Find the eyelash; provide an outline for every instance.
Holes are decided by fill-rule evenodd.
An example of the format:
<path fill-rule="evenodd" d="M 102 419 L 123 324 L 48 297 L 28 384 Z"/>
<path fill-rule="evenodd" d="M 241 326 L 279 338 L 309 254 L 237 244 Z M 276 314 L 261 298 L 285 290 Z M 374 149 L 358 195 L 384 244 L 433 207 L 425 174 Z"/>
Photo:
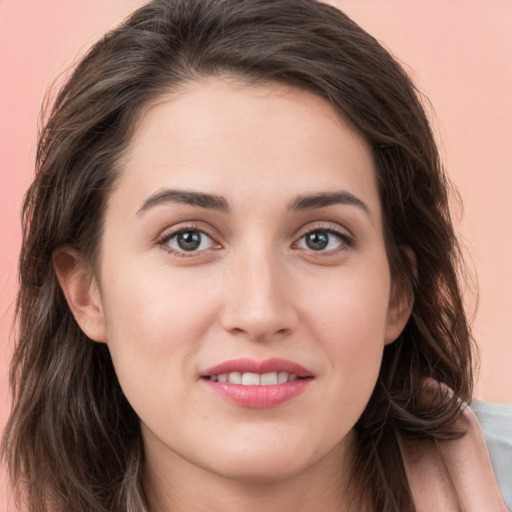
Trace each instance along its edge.
<path fill-rule="evenodd" d="M 300 248 L 299 250 L 308 251 L 314 257 L 320 258 L 339 254 L 341 252 L 345 252 L 354 246 L 355 242 L 354 238 L 345 231 L 331 226 L 324 226 L 320 225 L 309 229 L 301 235 L 293 245 L 295 246 L 309 234 L 321 232 L 334 236 L 340 240 L 340 247 L 333 250 L 327 251 L 320 250 L 316 251 L 312 249 Z M 191 225 L 181 226 L 171 232 L 166 232 L 157 240 L 157 244 L 163 248 L 167 252 L 175 256 L 184 258 L 191 257 L 195 257 L 199 254 L 208 253 L 213 249 L 209 248 L 198 251 L 179 251 L 169 246 L 169 242 L 175 237 L 182 233 L 191 232 L 197 232 L 208 237 L 216 246 L 221 247 L 207 232 L 196 225 L 190 224 Z M 218 250 L 215 247 L 213 250 Z"/>
<path fill-rule="evenodd" d="M 210 252 L 212 249 L 207 249 L 200 251 L 179 251 L 169 246 L 169 242 L 175 237 L 182 233 L 191 232 L 197 232 L 208 237 L 215 244 L 221 246 L 215 242 L 214 237 L 210 236 L 207 232 L 196 225 L 191 224 L 189 225 L 181 226 L 177 229 L 165 233 L 157 240 L 157 244 L 163 248 L 167 252 L 175 256 L 182 257 L 182 258 L 193 257 L 200 253 Z"/>
<path fill-rule="evenodd" d="M 334 227 L 332 225 L 326 226 L 324 224 L 308 228 L 308 230 L 302 234 L 294 245 L 298 244 L 302 240 L 309 234 L 321 232 L 326 233 L 339 239 L 340 246 L 334 249 L 328 251 L 320 250 L 316 251 L 312 249 L 301 249 L 309 252 L 311 256 L 318 258 L 334 256 L 347 251 L 355 245 L 355 239 L 345 231 L 340 228 Z"/>

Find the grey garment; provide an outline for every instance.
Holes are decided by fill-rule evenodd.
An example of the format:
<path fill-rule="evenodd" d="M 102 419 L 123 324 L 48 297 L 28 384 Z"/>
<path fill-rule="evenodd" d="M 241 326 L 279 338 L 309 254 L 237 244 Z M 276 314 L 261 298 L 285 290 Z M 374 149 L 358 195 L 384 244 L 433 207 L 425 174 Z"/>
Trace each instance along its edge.
<path fill-rule="evenodd" d="M 495 474 L 504 500 L 507 507 L 512 510 L 512 404 L 495 404 L 479 401 L 474 401 L 471 406 L 481 423 L 486 439 Z"/>

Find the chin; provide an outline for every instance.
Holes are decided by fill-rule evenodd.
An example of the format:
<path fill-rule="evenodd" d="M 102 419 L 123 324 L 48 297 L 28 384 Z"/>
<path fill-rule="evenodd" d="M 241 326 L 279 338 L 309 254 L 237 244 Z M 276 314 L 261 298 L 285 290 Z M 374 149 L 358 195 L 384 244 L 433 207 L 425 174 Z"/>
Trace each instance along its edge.
<path fill-rule="evenodd" d="M 253 442 L 249 444 L 242 442 L 238 445 L 239 449 L 232 443 L 228 452 L 224 449 L 211 459 L 215 462 L 209 467 L 216 473 L 230 479 L 247 482 L 258 483 L 270 483 L 289 478 L 300 473 L 315 462 L 317 457 L 307 449 L 304 443 L 295 442 L 283 442 L 283 438 L 274 442 Z"/>
<path fill-rule="evenodd" d="M 217 466 L 214 470 L 217 474 L 231 480 L 235 480 L 240 482 L 258 484 L 266 484 L 283 481 L 300 473 L 308 466 L 299 464 L 296 460 L 292 464 L 288 464 L 274 460 L 256 461 L 248 459 L 240 461 L 232 461 L 228 462 L 221 467 Z"/>

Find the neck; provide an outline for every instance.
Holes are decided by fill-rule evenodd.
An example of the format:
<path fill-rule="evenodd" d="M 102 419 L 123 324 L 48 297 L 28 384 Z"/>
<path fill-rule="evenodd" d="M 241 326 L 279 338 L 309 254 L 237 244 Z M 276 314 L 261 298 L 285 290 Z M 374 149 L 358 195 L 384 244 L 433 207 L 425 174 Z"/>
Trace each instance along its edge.
<path fill-rule="evenodd" d="M 348 440 L 345 440 L 320 459 L 297 473 L 276 478 L 252 480 L 243 480 L 219 474 L 193 464 L 166 447 L 158 449 L 146 443 L 146 459 L 144 485 L 150 512 L 210 512 L 214 511 L 233 512 L 243 510 L 247 512 L 279 512 L 290 510 L 297 512 L 311 512 L 311 510 L 321 510 L 325 512 L 337 512 L 354 511 L 355 503 L 349 499 L 350 464 L 347 450 Z"/>

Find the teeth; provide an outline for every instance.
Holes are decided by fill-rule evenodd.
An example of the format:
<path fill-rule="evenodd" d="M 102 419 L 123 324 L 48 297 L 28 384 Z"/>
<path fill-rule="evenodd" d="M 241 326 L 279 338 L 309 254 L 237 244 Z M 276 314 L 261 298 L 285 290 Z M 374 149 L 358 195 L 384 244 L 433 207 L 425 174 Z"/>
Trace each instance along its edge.
<path fill-rule="evenodd" d="M 256 373 L 243 373 L 242 376 L 241 383 L 244 385 L 260 385 L 260 375 Z"/>
<path fill-rule="evenodd" d="M 227 383 L 252 386 L 259 385 L 276 385 L 297 380 L 297 375 L 293 374 L 289 374 L 286 372 L 273 372 L 262 374 L 248 372 L 244 373 L 236 372 L 230 372 L 232 373 L 215 375 L 210 376 L 210 381 L 216 381 L 220 383 Z"/>
<path fill-rule="evenodd" d="M 278 382 L 278 377 L 277 372 L 272 372 L 270 373 L 262 374 L 260 378 L 260 380 L 262 385 L 276 385 Z"/>
<path fill-rule="evenodd" d="M 228 376 L 228 382 L 234 384 L 242 384 L 242 374 L 238 372 L 230 372 Z"/>

